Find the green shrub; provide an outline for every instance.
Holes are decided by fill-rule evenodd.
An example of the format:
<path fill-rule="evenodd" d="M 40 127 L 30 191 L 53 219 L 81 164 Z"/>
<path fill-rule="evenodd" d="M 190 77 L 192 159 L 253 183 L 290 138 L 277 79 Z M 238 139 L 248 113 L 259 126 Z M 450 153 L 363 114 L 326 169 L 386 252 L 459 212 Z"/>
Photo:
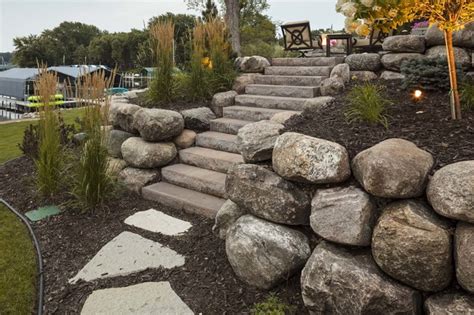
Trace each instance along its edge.
<path fill-rule="evenodd" d="M 449 77 L 448 64 L 446 59 L 432 59 L 424 58 L 422 59 L 415 59 L 403 62 L 401 66 L 401 72 L 405 77 L 402 84 L 403 88 L 421 88 L 425 90 L 441 90 L 450 91 L 450 81 Z M 458 75 L 461 76 L 461 71 L 458 66 Z"/>
<path fill-rule="evenodd" d="M 264 302 L 259 303 L 255 304 L 251 312 L 252 315 L 282 315 L 289 314 L 293 313 L 294 307 L 291 306 L 284 303 L 274 294 L 270 294 Z"/>
<path fill-rule="evenodd" d="M 158 104 L 169 103 L 172 101 L 173 97 L 174 82 L 173 77 L 174 66 L 173 57 L 174 27 L 173 21 L 168 20 L 160 21 L 153 25 L 150 29 L 151 40 L 153 44 L 155 65 L 156 69 L 150 88 L 150 96 L 153 101 Z"/>
<path fill-rule="evenodd" d="M 471 79 L 466 79 L 461 83 L 460 88 L 460 95 L 461 105 L 464 110 L 474 110 L 474 81 Z"/>
<path fill-rule="evenodd" d="M 381 124 L 386 128 L 388 128 L 388 119 L 385 113 L 387 106 L 393 104 L 383 94 L 383 87 L 370 83 L 356 86 L 352 88 L 347 97 L 348 99 L 349 105 L 344 114 L 346 118 L 349 122 L 359 122 L 363 121 L 374 124 Z"/>

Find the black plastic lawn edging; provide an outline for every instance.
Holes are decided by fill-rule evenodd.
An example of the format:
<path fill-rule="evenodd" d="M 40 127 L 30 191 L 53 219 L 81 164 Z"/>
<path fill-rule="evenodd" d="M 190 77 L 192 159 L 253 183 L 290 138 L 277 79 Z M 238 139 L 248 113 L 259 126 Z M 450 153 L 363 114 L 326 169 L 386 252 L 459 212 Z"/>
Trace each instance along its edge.
<path fill-rule="evenodd" d="M 37 315 L 43 315 L 43 294 L 44 290 L 43 283 L 43 263 L 41 251 L 39 243 L 35 234 L 27 218 L 25 217 L 15 209 L 11 205 L 1 198 L 0 197 L 0 202 L 18 217 L 27 227 L 30 233 L 32 239 L 35 246 L 37 257 L 38 280 L 38 284 Z"/>

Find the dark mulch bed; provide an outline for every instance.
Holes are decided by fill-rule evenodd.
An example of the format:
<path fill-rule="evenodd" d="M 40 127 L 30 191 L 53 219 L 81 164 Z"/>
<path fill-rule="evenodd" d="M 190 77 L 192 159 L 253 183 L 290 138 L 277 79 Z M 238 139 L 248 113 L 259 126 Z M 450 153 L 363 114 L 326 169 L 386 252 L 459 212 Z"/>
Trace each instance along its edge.
<path fill-rule="evenodd" d="M 154 104 L 146 95 L 146 93 L 138 93 L 138 98 L 132 99 L 130 101 L 135 104 L 143 107 L 154 108 L 159 108 L 171 110 L 180 112 L 180 111 L 193 108 L 204 107 L 208 107 L 212 104 L 210 101 L 206 102 L 207 101 L 195 102 L 189 102 L 182 100 L 176 100 L 171 103 L 163 104 Z"/>
<path fill-rule="evenodd" d="M 263 301 L 270 292 L 249 287 L 236 278 L 226 258 L 224 242 L 213 235 L 210 229 L 214 223 L 210 220 L 176 211 L 152 202 L 145 201 L 133 194 L 123 193 L 107 205 L 110 210 L 99 214 L 81 214 L 62 207 L 64 212 L 60 215 L 35 224 L 34 229 L 39 239 L 43 251 L 45 284 L 45 314 L 78 314 L 89 294 L 96 289 L 127 286 L 147 281 L 169 281 L 176 292 L 195 313 L 212 314 L 247 314 L 254 304 Z M 123 231 L 132 231 L 152 240 L 161 242 L 186 257 L 186 263 L 183 267 L 166 270 L 149 270 L 128 276 L 71 285 L 67 283 L 97 252 L 104 245 Z M 24 156 L 0 166 L 0 196 L 19 210 L 24 212 L 49 203 L 38 199 L 34 185 L 34 170 L 32 161 Z M 124 219 L 135 212 L 154 208 L 182 219 L 192 222 L 193 228 L 183 236 L 176 238 L 143 231 L 124 224 Z M 286 303 L 294 306 L 297 314 L 306 314 L 300 294 L 299 273 L 288 281 L 272 290 Z M 62 203 L 68 199 L 67 195 L 60 194 L 54 197 L 56 203 Z"/>
<path fill-rule="evenodd" d="M 426 97 L 416 104 L 411 100 L 410 91 L 400 89 L 400 84 L 392 83 L 386 83 L 386 97 L 395 103 L 386 111 L 389 117 L 389 128 L 385 129 L 382 125 L 370 125 L 366 123 L 348 123 L 343 115 L 347 105 L 347 94 L 351 87 L 344 93 L 338 96 L 333 104 L 321 111 L 305 111 L 303 115 L 292 119 L 286 123 L 286 131 L 292 131 L 336 142 L 346 147 L 351 158 L 361 151 L 389 138 L 402 138 L 413 142 L 420 147 L 430 152 L 435 159 L 434 169 L 438 169 L 445 165 L 464 160 L 474 159 L 474 112 L 463 111 L 463 120 L 457 121 L 451 120 L 450 116 L 449 99 L 447 92 L 439 91 L 430 91 L 425 93 Z"/>

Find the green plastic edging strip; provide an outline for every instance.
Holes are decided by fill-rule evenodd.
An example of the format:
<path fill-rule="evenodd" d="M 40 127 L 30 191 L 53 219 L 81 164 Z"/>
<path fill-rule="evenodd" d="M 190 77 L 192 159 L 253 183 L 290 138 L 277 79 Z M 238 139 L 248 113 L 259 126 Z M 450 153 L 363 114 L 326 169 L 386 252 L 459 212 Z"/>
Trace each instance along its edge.
<path fill-rule="evenodd" d="M 35 210 L 30 211 L 25 213 L 25 215 L 30 221 L 34 222 L 39 221 L 50 216 L 56 215 L 60 213 L 60 209 L 56 206 L 44 206 L 46 207 L 41 207 Z"/>

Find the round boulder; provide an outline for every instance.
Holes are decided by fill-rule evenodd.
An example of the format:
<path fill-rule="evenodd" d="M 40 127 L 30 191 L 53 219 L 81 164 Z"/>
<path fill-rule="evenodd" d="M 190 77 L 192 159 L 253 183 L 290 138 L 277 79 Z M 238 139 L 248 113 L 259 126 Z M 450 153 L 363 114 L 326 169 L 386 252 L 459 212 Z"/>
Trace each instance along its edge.
<path fill-rule="evenodd" d="M 351 70 L 350 75 L 351 80 L 360 81 L 370 81 L 378 79 L 378 77 L 376 73 L 372 71 L 352 71 Z"/>
<path fill-rule="evenodd" d="M 283 125 L 292 118 L 295 117 L 299 115 L 297 112 L 291 111 L 286 111 L 284 112 L 279 112 L 275 114 L 271 117 L 270 121 Z"/>
<path fill-rule="evenodd" d="M 381 58 L 379 54 L 375 53 L 364 53 L 362 54 L 352 54 L 346 57 L 345 61 L 349 66 L 351 71 L 378 71 L 381 67 Z"/>
<path fill-rule="evenodd" d="M 448 286 L 452 278 L 452 257 L 451 234 L 449 225 L 423 204 L 412 201 L 401 201 L 390 204 L 384 208 L 382 214 L 375 227 L 372 238 L 372 253 L 375 260 L 382 270 L 394 278 L 410 286 L 423 291 L 439 291 Z"/>
<path fill-rule="evenodd" d="M 255 73 L 246 73 L 238 76 L 235 80 L 232 89 L 239 94 L 244 94 L 247 86 L 255 83 L 257 77 L 262 75 L 263 74 Z"/>
<path fill-rule="evenodd" d="M 129 165 L 138 168 L 155 168 L 163 166 L 169 163 L 176 157 L 177 153 L 176 146 L 172 143 L 153 143 L 144 141 L 141 137 L 133 137 L 126 140 L 122 145 L 121 149 L 123 158 L 127 163 Z"/>
<path fill-rule="evenodd" d="M 227 176 L 226 183 L 226 192 L 229 199 L 256 216 L 278 223 L 293 225 L 309 224 L 310 208 L 310 198 L 293 184 L 261 166 L 248 164 L 242 164 L 231 168 Z"/>
<path fill-rule="evenodd" d="M 405 79 L 405 75 L 402 74 L 398 72 L 390 71 L 386 70 L 381 73 L 380 79 L 389 81 L 393 80 L 400 81 Z"/>
<path fill-rule="evenodd" d="M 457 31 L 453 33 L 453 45 L 458 47 L 469 48 L 474 48 L 474 21 L 465 25 L 464 29 Z M 425 36 L 426 42 L 428 46 L 436 46 L 445 44 L 444 33 L 438 29 L 436 24 L 433 25 L 426 31 Z"/>
<path fill-rule="evenodd" d="M 240 57 L 236 59 L 235 64 L 236 68 L 242 72 L 249 73 L 262 73 L 266 67 L 270 66 L 270 62 L 265 57 L 259 56 L 248 56 L 246 57 Z"/>
<path fill-rule="evenodd" d="M 342 79 L 345 84 L 350 82 L 350 70 L 349 65 L 345 63 L 343 63 L 336 65 L 332 70 L 329 77 L 337 77 Z"/>
<path fill-rule="evenodd" d="M 424 307 L 425 311 L 427 315 L 472 315 L 474 311 L 474 296 L 460 292 L 454 292 L 452 293 L 441 293 L 432 295 L 425 300 Z"/>
<path fill-rule="evenodd" d="M 375 205 L 371 200 L 369 195 L 360 189 L 355 187 L 336 187 L 338 188 L 321 189 L 317 191 L 312 201 L 312 210 L 310 218 L 310 224 L 314 232 L 323 238 L 330 241 L 347 245 L 364 246 L 369 246 L 371 242 L 372 230 L 375 223 L 377 213 Z"/>
<path fill-rule="evenodd" d="M 121 149 L 123 142 L 129 138 L 134 136 L 133 134 L 120 130 L 115 130 L 115 129 L 108 132 L 107 146 L 108 154 L 113 157 L 118 158 L 122 158 Z"/>
<path fill-rule="evenodd" d="M 264 289 L 268 289 L 281 282 L 289 278 L 303 267 L 311 253 L 307 237 L 302 233 L 281 225 L 269 222 L 250 215 L 244 215 L 237 220 L 228 231 L 226 239 L 226 252 L 228 260 L 234 271 L 240 279 L 249 285 Z"/>
<path fill-rule="evenodd" d="M 211 108 L 214 113 L 217 117 L 222 117 L 223 115 L 223 108 L 229 106 L 231 106 L 235 104 L 235 97 L 239 94 L 235 91 L 229 91 L 225 92 L 221 92 L 214 95 L 212 101 Z"/>
<path fill-rule="evenodd" d="M 200 107 L 199 108 L 195 108 L 182 111 L 181 113 L 184 118 L 185 127 L 194 131 L 204 131 L 209 130 L 210 126 L 210 121 L 217 118 L 216 116 L 209 107 Z"/>
<path fill-rule="evenodd" d="M 120 179 L 127 189 L 136 193 L 140 194 L 143 187 L 149 184 L 156 182 L 160 180 L 160 174 L 159 170 L 151 169 L 140 169 L 129 167 L 123 169 L 119 174 Z"/>
<path fill-rule="evenodd" d="M 400 71 L 400 68 L 403 62 L 406 61 L 416 59 L 422 59 L 426 58 L 425 55 L 418 53 L 389 53 L 382 56 L 381 61 L 385 69 L 396 71 Z"/>
<path fill-rule="evenodd" d="M 140 106 L 132 104 L 124 103 L 117 103 L 113 102 L 109 109 L 109 118 L 110 122 L 114 127 L 125 131 L 130 133 L 137 134 L 138 132 L 135 127 L 134 120 L 134 116 L 141 108 Z"/>
<path fill-rule="evenodd" d="M 389 198 L 407 198 L 419 196 L 423 194 L 428 175 L 434 163 L 433 158 L 430 153 L 420 149 L 414 144 L 404 139 L 393 138 L 381 142 L 376 145 L 357 154 L 352 162 L 352 169 L 355 177 L 367 192 L 378 197 Z"/>
<path fill-rule="evenodd" d="M 310 314 L 331 314 L 336 315 L 359 314 L 385 314 L 389 315 L 408 314 L 417 314 L 420 308 L 421 298 L 418 292 L 391 279 L 380 271 L 374 262 L 368 250 L 362 250 L 350 251 L 323 241 L 314 250 L 302 271 L 301 280 L 302 298 Z"/>
<path fill-rule="evenodd" d="M 215 219 L 215 223 L 212 229 L 213 233 L 217 235 L 220 238 L 225 240 L 227 233 L 228 229 L 242 216 L 246 214 L 246 211 L 230 200 L 226 200 L 226 201 L 219 210 L 216 215 Z"/>
<path fill-rule="evenodd" d="M 266 120 L 248 124 L 239 129 L 237 136 L 236 145 L 243 158 L 246 163 L 253 163 L 272 159 L 272 152 L 277 138 L 280 134 L 280 131 L 284 129 L 283 125 Z"/>
<path fill-rule="evenodd" d="M 320 88 L 320 92 L 322 96 L 334 96 L 338 95 L 343 91 L 345 87 L 344 80 L 339 77 L 335 76 L 323 80 L 321 83 Z"/>
<path fill-rule="evenodd" d="M 140 135 L 145 141 L 156 142 L 170 139 L 181 134 L 184 127 L 184 122 L 183 118 L 179 113 L 170 110 L 156 109 L 151 109 L 143 108 L 136 112 L 134 122 L 135 128 L 139 131 Z"/>
<path fill-rule="evenodd" d="M 453 47 L 454 51 L 455 59 L 456 63 L 466 69 L 470 68 L 472 64 L 471 61 L 471 57 L 469 53 L 465 49 L 457 47 Z M 434 59 L 441 59 L 446 60 L 447 56 L 447 53 L 446 48 L 443 44 L 443 46 L 436 46 L 432 47 L 427 50 L 425 56 L 426 54 L 427 58 Z"/>
<path fill-rule="evenodd" d="M 184 129 L 179 136 L 175 137 L 173 140 L 178 149 L 185 149 L 191 147 L 195 142 L 197 136 L 196 132 L 193 131 L 188 129 Z"/>
<path fill-rule="evenodd" d="M 273 167 L 276 173 L 287 179 L 302 182 L 319 184 L 336 183 L 342 182 L 349 178 L 351 174 L 347 150 L 342 146 L 336 143 L 292 132 L 287 132 L 277 138 L 273 152 Z"/>
<path fill-rule="evenodd" d="M 474 225 L 462 222 L 458 222 L 455 234 L 455 256 L 456 274 L 458 282 L 465 290 L 474 293 Z"/>
<path fill-rule="evenodd" d="M 464 161 L 448 165 L 435 172 L 428 185 L 427 192 L 428 199 L 434 210 L 441 215 L 453 219 L 474 223 L 474 160 Z"/>
<path fill-rule="evenodd" d="M 383 50 L 388 51 L 402 53 L 412 53 L 410 52 L 419 53 L 424 53 L 425 49 L 425 40 L 424 36 L 414 35 L 398 35 L 396 36 L 387 37 L 383 43 Z"/>

